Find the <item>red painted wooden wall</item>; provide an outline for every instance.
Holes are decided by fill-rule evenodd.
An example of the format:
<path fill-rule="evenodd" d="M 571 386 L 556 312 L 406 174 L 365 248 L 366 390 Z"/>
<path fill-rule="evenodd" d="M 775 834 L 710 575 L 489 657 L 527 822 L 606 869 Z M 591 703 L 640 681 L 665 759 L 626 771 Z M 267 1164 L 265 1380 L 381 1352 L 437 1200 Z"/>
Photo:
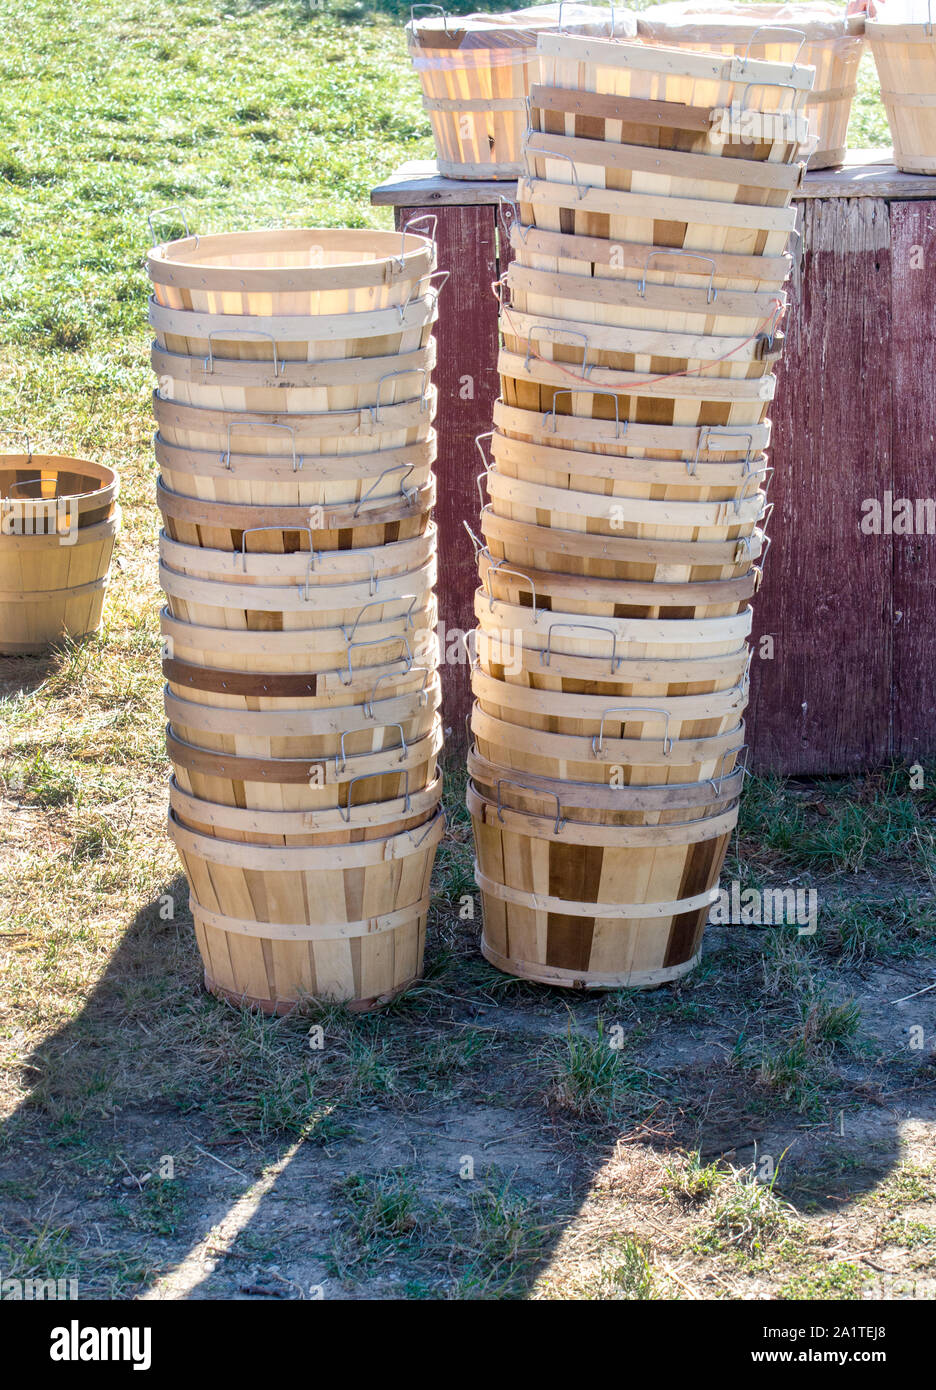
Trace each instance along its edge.
<path fill-rule="evenodd" d="M 936 204 L 924 201 L 888 202 L 873 198 L 810 199 L 801 205 L 802 254 L 790 287 L 792 303 L 773 419 L 771 547 L 761 591 L 755 601 L 754 659 L 748 724 L 753 766 L 785 774 L 849 773 L 893 757 L 909 763 L 936 753 L 936 535 L 864 535 L 860 526 L 864 499 L 936 497 L 936 302 L 932 290 L 936 253 Z M 474 438 L 489 429 L 496 391 L 497 312 L 489 287 L 506 266 L 499 261 L 496 206 L 438 206 L 439 265 L 454 272 L 442 294 L 438 327 L 440 599 L 450 658 L 459 645 L 452 635 L 472 629 L 476 567 L 463 521 L 475 528 L 480 504 L 475 480 L 482 467 Z M 443 665 L 444 713 L 452 753 L 463 749 L 470 696 L 467 664 L 448 661 Z M 397 224 L 423 209 L 397 208 Z"/>

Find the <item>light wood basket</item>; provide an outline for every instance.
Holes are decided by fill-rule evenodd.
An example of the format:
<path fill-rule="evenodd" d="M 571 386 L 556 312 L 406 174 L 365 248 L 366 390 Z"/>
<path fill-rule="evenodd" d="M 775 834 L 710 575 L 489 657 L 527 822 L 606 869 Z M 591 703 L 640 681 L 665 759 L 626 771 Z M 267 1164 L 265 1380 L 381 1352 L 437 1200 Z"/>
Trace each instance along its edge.
<path fill-rule="evenodd" d="M 683 976 L 697 964 L 705 921 L 718 893 L 718 877 L 737 816 L 736 808 L 710 819 L 687 824 L 630 828 L 597 826 L 510 810 L 488 801 L 470 786 L 468 796 L 477 849 L 476 881 L 481 891 L 484 919 L 482 951 L 490 962 L 507 973 L 548 984 L 577 989 L 653 988 Z"/>
<path fill-rule="evenodd" d="M 169 308 L 223 315 L 244 315 L 259 319 L 293 315 L 325 318 L 401 306 L 424 291 L 435 268 L 435 242 L 420 234 L 369 229 L 274 228 L 210 235 L 191 235 L 154 246 L 147 255 L 147 267 L 157 303 Z M 252 343 L 244 342 L 239 350 L 249 359 L 264 354 L 258 334 Z M 411 223 L 435 228 L 433 220 L 428 216 Z"/>
<path fill-rule="evenodd" d="M 694 51 L 716 51 L 781 64 L 803 63 L 816 68 L 815 84 L 806 101 L 805 110 L 818 145 L 809 160 L 809 168 L 820 169 L 840 164 L 846 152 L 847 132 L 863 45 L 861 16 L 846 17 L 838 6 L 820 3 L 778 5 L 714 3 L 680 3 L 653 6 L 638 16 L 638 36 L 644 44 L 673 46 Z"/>
<path fill-rule="evenodd" d="M 878 72 L 882 95 L 894 145 L 894 162 L 903 172 L 933 175 L 936 170 L 936 32 L 931 4 L 925 3 L 921 8 L 927 17 L 925 22 L 898 24 L 886 22 L 886 8 L 881 9 L 881 17 L 866 20 L 865 30 Z"/>
<path fill-rule="evenodd" d="M 385 838 L 344 845 L 281 847 L 232 841 L 186 828 L 172 815 L 168 826 L 192 888 L 192 911 L 208 989 L 236 1003 L 255 1007 L 266 1013 L 289 1013 L 308 999 L 328 999 L 368 1008 L 393 996 L 421 975 L 430 878 L 444 822 L 438 814 L 421 827 Z"/>
<path fill-rule="evenodd" d="M 110 468 L 70 457 L 29 453 L 0 455 L 0 652 L 17 655 L 38 654 L 66 638 L 81 639 L 99 630 L 114 544 L 120 521 L 117 477 Z"/>
<path fill-rule="evenodd" d="M 440 6 L 415 5 L 406 31 L 410 55 L 422 85 L 424 106 L 430 118 L 437 150 L 439 172 L 448 177 L 466 179 L 513 179 L 520 172 L 521 148 L 530 88 L 539 78 L 540 66 L 536 48 L 538 34 L 543 28 L 634 37 L 637 21 L 629 11 L 554 5 L 540 6 L 508 14 L 449 16 Z"/>

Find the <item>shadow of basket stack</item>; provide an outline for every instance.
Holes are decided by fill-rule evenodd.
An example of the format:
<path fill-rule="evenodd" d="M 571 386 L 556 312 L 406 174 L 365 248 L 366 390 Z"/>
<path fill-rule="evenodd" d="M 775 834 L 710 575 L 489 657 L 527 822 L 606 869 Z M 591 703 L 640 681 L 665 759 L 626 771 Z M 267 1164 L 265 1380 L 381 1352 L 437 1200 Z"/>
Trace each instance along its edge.
<path fill-rule="evenodd" d="M 484 478 L 490 502 L 482 509 L 469 801 L 475 832 L 486 958 L 505 971 L 547 983 L 579 988 L 656 987 L 695 966 L 741 794 L 751 607 L 766 547 L 769 421 L 794 214 L 790 198 L 801 178 L 802 108 L 813 70 L 606 41 L 541 38 L 544 79 L 533 91 L 522 178 L 509 232 L 514 259 L 501 284 L 501 386 Z M 734 129 L 743 110 L 745 140 Z"/>
<path fill-rule="evenodd" d="M 287 1012 L 308 995 L 364 1007 L 386 999 L 421 974 L 430 875 L 442 828 L 437 758 L 442 741 L 436 651 L 436 534 L 429 515 L 435 498 L 434 363 L 438 291 L 434 241 L 414 231 L 288 229 L 185 238 L 154 247 L 149 256 L 156 420 L 161 582 L 167 598 L 162 620 L 168 749 L 174 772 L 168 825 L 189 880 L 195 928 L 209 990 L 268 1012 Z"/>

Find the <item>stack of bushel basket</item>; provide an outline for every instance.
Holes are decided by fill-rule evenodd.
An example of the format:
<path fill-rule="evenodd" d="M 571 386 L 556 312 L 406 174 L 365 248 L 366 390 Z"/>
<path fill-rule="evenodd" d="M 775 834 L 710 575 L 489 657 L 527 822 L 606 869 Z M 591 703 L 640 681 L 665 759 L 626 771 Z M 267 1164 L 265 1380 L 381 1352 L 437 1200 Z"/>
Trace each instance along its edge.
<path fill-rule="evenodd" d="M 399 232 L 300 229 L 184 237 L 151 250 L 153 365 L 160 384 L 154 400 L 161 514 L 160 575 L 167 602 L 162 621 L 169 754 L 173 767 L 169 826 L 189 880 L 193 917 L 209 990 L 268 1012 L 287 1012 L 309 996 L 368 1006 L 390 996 L 421 973 L 430 876 L 442 825 L 437 757 L 442 745 L 435 631 L 436 536 L 429 515 L 435 496 L 432 368 L 438 292 L 434 241 L 412 229 Z"/>
<path fill-rule="evenodd" d="M 750 609 L 766 547 L 769 421 L 794 215 L 790 199 L 802 176 L 806 134 L 800 117 L 814 69 L 565 35 L 540 39 L 544 79 L 535 87 L 511 239 L 513 260 L 501 286 L 501 398 L 495 407 L 479 546 L 478 632 L 469 797 L 475 832 L 487 959 L 512 974 L 575 988 L 655 987 L 693 968 L 736 815 L 742 780 Z"/>

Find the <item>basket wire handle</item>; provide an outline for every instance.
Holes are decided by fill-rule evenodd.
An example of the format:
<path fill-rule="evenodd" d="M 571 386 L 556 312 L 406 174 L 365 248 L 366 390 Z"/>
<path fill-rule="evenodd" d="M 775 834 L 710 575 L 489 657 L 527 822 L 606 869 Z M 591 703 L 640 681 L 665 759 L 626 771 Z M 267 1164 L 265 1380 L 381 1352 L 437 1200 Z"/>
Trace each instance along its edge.
<path fill-rule="evenodd" d="M 540 147 L 527 143 L 524 149 L 524 158 L 528 182 L 543 181 L 530 169 L 529 160 L 529 154 L 539 154 L 544 157 L 564 160 L 570 164 L 573 178 L 573 182 L 570 186 L 575 186 L 579 202 L 583 199 L 588 191 L 588 185 L 580 181 L 576 165 L 571 156 L 544 149 Z"/>
<path fill-rule="evenodd" d="M 778 25 L 762 25 L 753 31 L 741 61 L 742 68 L 745 67 L 750 58 L 750 53 L 758 34 L 767 33 L 782 33 L 796 37 L 800 40 L 798 48 L 790 67 L 794 69 L 807 40 L 807 33 L 797 28 Z"/>
<path fill-rule="evenodd" d="M 297 455 L 295 430 L 293 426 L 280 423 L 267 422 L 262 420 L 229 421 L 227 428 L 227 449 L 220 457 L 220 461 L 226 469 L 233 471 L 232 454 L 232 431 L 237 430 L 245 430 L 256 427 L 286 431 L 291 437 L 293 472 L 297 472 L 303 467 L 303 458 Z"/>
<path fill-rule="evenodd" d="M 567 338 L 581 339 L 583 346 L 583 357 L 581 365 L 582 370 L 581 374 L 583 379 L 587 378 L 590 374 L 594 364 L 588 363 L 589 341 L 586 333 L 561 327 L 539 324 L 532 324 L 526 338 L 526 352 L 523 365 L 525 370 L 529 369 L 531 359 L 534 353 L 533 345 L 534 337 L 540 334 L 562 334 Z M 556 339 L 557 345 L 564 346 L 570 345 Z"/>
<path fill-rule="evenodd" d="M 351 654 L 354 649 L 381 645 L 388 641 L 400 641 L 403 655 L 396 660 L 405 662 L 407 671 L 412 667 L 413 659 L 407 638 L 403 633 L 391 638 L 382 637 L 347 643 L 348 661 L 346 668 L 340 668 L 338 673 L 343 685 L 348 686 L 352 684 L 354 671 L 351 662 Z M 347 681 L 343 676 L 347 670 Z"/>
<path fill-rule="evenodd" d="M 286 363 L 279 360 L 275 338 L 272 334 L 261 330 L 245 329 L 212 329 L 207 332 L 208 352 L 204 360 L 204 370 L 206 374 L 212 374 L 214 370 L 214 356 L 212 342 L 214 336 L 234 337 L 261 338 L 270 342 L 272 349 L 272 358 L 274 370 L 274 378 L 284 374 L 286 369 Z"/>
<path fill-rule="evenodd" d="M 418 494 L 419 488 L 406 489 L 406 478 L 415 470 L 415 464 L 400 464 L 384 469 L 366 491 L 364 495 L 358 502 L 352 514 L 352 519 L 357 519 L 361 512 L 361 509 L 384 478 L 390 474 L 402 471 L 404 475 L 400 482 L 399 494 L 410 507 L 414 504 Z M 384 498 L 379 498 L 375 501 L 384 502 Z"/>
<path fill-rule="evenodd" d="M 445 32 L 449 33 L 447 26 L 448 15 L 443 6 L 435 4 L 421 3 L 415 3 L 410 6 L 411 23 L 415 25 L 415 14 L 417 10 L 423 10 L 435 12 L 441 15 Z"/>
<path fill-rule="evenodd" d="M 198 234 L 191 233 L 184 209 L 178 205 L 171 205 L 158 208 L 147 214 L 147 221 L 152 239 L 152 243 L 154 247 L 160 244 L 154 227 L 154 220 L 171 213 L 176 214 L 185 231 L 185 239 L 194 239 L 197 248 L 199 240 Z"/>
<path fill-rule="evenodd" d="M 379 771 L 365 774 L 360 774 L 352 778 L 348 783 L 347 802 L 345 807 L 339 807 L 339 812 L 345 823 L 350 823 L 351 817 L 353 789 L 356 783 L 377 777 L 386 776 L 384 772 Z M 403 809 L 405 813 L 409 813 L 411 809 L 411 796 L 409 788 L 409 768 L 404 771 L 404 782 Z"/>
<path fill-rule="evenodd" d="M 611 639 L 611 672 L 615 673 L 621 661 L 616 652 L 617 642 L 617 633 L 613 628 L 576 622 L 561 623 L 551 624 L 548 630 L 546 648 L 540 652 L 540 663 L 549 666 L 552 653 L 551 648 L 552 635 L 555 630 L 571 630 L 586 631 L 589 635 L 599 632 L 609 635 Z"/>
<path fill-rule="evenodd" d="M 528 787 L 518 780 L 511 778 L 501 778 L 496 782 L 497 798 L 497 812 L 498 820 L 503 823 L 503 809 L 501 790 L 502 785 L 513 785 L 519 789 L 540 795 L 554 798 L 556 803 L 556 818 L 554 828 L 554 834 L 559 835 L 566 822 L 561 813 L 561 803 L 558 793 Z M 537 818 L 537 813 L 515 807 L 506 807 L 514 813 Z"/>
<path fill-rule="evenodd" d="M 598 734 L 592 739 L 592 753 L 596 758 L 600 757 L 603 751 L 604 727 L 605 721 L 612 715 L 624 713 L 649 713 L 661 717 L 664 722 L 664 729 L 662 747 L 664 756 L 668 756 L 672 748 L 673 741 L 669 734 L 670 713 L 659 707 L 639 707 L 623 705 L 608 708 L 603 713 L 601 717 Z M 620 720 L 622 724 L 630 721 Z"/>
<path fill-rule="evenodd" d="M 637 292 L 640 297 L 645 298 L 647 289 L 647 276 L 651 261 L 655 258 L 671 256 L 683 257 L 698 261 L 702 261 L 712 266 L 706 296 L 706 303 L 712 303 L 717 299 L 718 291 L 714 286 L 714 279 L 717 268 L 716 261 L 712 257 L 680 249 L 653 251 L 648 255 L 644 263 L 642 277 L 638 285 Z"/>
<path fill-rule="evenodd" d="M 340 736 L 340 752 L 335 754 L 335 771 L 338 775 L 347 768 L 347 756 L 345 744 L 349 732 L 355 732 L 346 730 Z M 385 729 L 398 729 L 401 737 L 401 754 L 399 762 L 406 761 L 409 751 L 406 741 L 405 734 L 402 724 L 396 723 L 381 726 Z"/>
<path fill-rule="evenodd" d="M 287 527 L 271 525 L 246 528 L 242 533 L 240 552 L 242 564 L 242 568 L 246 573 L 247 565 L 246 539 L 249 534 L 271 532 L 281 533 L 285 530 L 295 530 L 308 536 L 309 540 L 309 560 L 307 565 L 306 578 L 303 588 L 303 599 L 307 602 L 310 596 L 310 577 L 315 565 L 316 558 L 313 533 L 311 527 Z"/>
<path fill-rule="evenodd" d="M 629 420 L 622 421 L 620 417 L 620 400 L 618 394 L 610 390 L 602 390 L 589 387 L 590 394 L 596 397 L 604 397 L 612 400 L 614 404 L 615 440 L 620 439 L 627 434 Z M 577 393 L 575 388 L 559 388 L 553 394 L 553 401 L 551 409 L 544 413 L 542 421 L 543 428 L 549 428 L 549 421 L 552 420 L 551 432 L 558 433 L 558 419 L 556 413 L 556 401 L 560 396 L 567 395 L 571 398 Z M 570 415 L 569 419 L 577 418 Z"/>

